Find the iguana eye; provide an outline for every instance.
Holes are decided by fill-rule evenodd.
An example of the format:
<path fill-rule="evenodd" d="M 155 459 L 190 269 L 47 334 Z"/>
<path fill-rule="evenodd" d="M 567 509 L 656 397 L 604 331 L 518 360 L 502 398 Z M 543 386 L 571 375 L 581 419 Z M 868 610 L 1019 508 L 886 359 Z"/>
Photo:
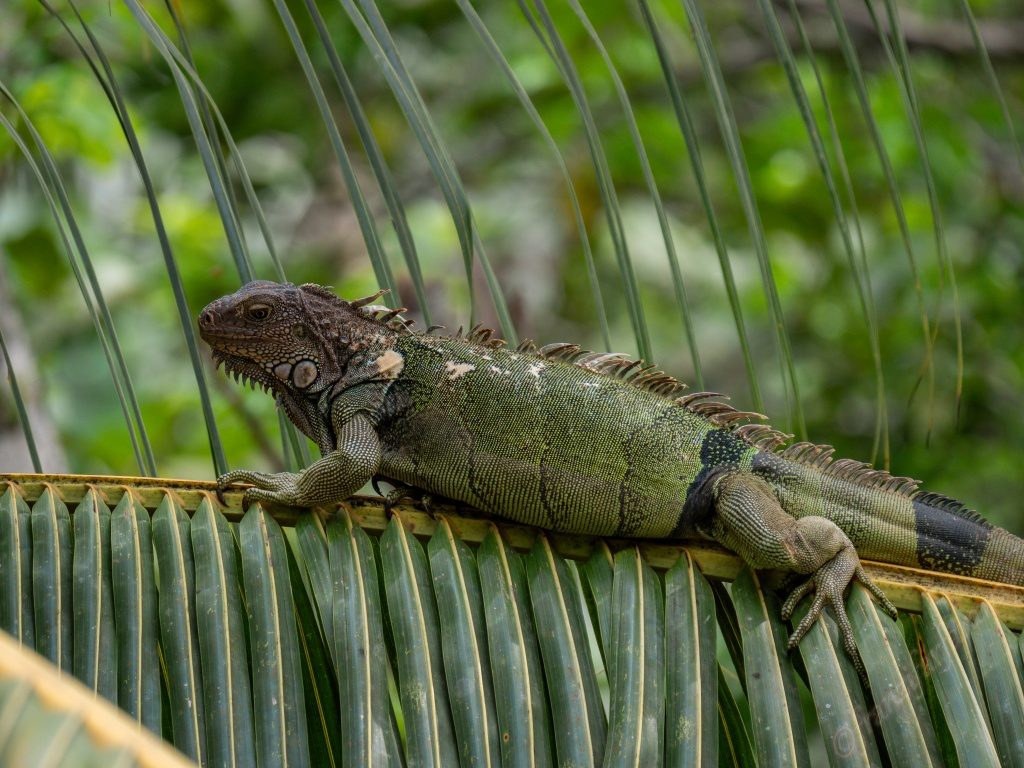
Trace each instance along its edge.
<path fill-rule="evenodd" d="M 254 304 L 247 308 L 246 312 L 249 318 L 253 320 L 260 321 L 266 320 L 271 315 L 271 309 L 268 305 L 262 304 Z"/>

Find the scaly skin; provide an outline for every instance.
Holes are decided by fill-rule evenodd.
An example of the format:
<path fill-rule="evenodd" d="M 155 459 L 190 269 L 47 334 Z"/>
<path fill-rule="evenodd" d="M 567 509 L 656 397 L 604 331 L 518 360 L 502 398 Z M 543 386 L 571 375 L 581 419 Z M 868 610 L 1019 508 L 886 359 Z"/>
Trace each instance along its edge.
<path fill-rule="evenodd" d="M 873 471 L 856 462 L 832 461 L 827 447 L 800 444 L 778 452 L 779 435 L 766 427 L 736 427 L 743 414 L 701 395 L 678 398 L 682 386 L 660 373 L 637 368 L 619 355 L 581 356 L 575 347 L 536 352 L 499 349 L 481 332 L 465 339 L 410 333 L 367 300 L 344 302 L 322 287 L 255 282 L 209 305 L 200 316 L 200 333 L 231 372 L 273 390 L 291 421 L 320 446 L 323 457 L 299 474 L 234 471 L 219 478 L 220 488 L 246 482 L 245 499 L 300 506 L 323 505 L 343 500 L 375 476 L 465 502 L 491 514 L 556 531 L 651 538 L 703 534 L 732 549 L 754 568 L 784 568 L 810 577 L 787 600 L 782 611 L 787 619 L 798 601 L 814 592 L 812 609 L 794 631 L 789 644 L 796 645 L 828 602 L 833 605 L 848 651 L 862 670 L 843 603 L 843 593 L 852 579 L 863 581 L 892 615 L 896 610 L 861 570 L 859 556 L 1018 584 L 1024 583 L 1024 542 L 944 497 L 918 492 L 913 481 Z"/>

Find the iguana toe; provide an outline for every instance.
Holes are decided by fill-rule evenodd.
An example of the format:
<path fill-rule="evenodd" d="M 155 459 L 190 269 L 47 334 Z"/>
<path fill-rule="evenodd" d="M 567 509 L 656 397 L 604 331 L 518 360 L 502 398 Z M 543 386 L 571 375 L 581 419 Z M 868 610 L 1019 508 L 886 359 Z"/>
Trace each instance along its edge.
<path fill-rule="evenodd" d="M 403 485 L 396 485 L 384 497 L 384 511 L 389 514 L 393 506 L 404 499 L 409 498 L 414 498 L 412 494 L 413 489 Z"/>
<path fill-rule="evenodd" d="M 788 621 L 791 617 L 798 603 L 807 595 L 814 591 L 815 585 L 815 580 L 811 577 L 793 589 L 783 605 L 781 611 L 782 620 Z"/>
<path fill-rule="evenodd" d="M 859 563 L 853 577 L 864 585 L 890 617 L 895 620 L 898 619 L 898 610 L 878 585 L 867 576 L 862 567 Z"/>
<path fill-rule="evenodd" d="M 371 482 L 372 486 L 377 494 L 384 498 L 383 504 L 385 513 L 389 514 L 394 506 L 404 499 L 420 503 L 425 511 L 429 511 L 431 495 L 420 488 L 396 481 L 384 478 L 374 478 Z M 378 484 L 381 479 L 392 485 L 392 489 L 386 493 L 382 492 Z"/>
<path fill-rule="evenodd" d="M 235 470 L 222 474 L 217 478 L 216 495 L 222 505 L 228 506 L 224 493 L 237 483 L 248 483 L 256 485 L 260 484 L 260 476 L 264 473 L 258 473 L 246 470 Z"/>
<path fill-rule="evenodd" d="M 242 503 L 243 510 L 247 511 L 253 503 L 272 503 L 290 506 L 301 506 L 291 502 L 279 491 L 249 487 L 243 492 Z"/>

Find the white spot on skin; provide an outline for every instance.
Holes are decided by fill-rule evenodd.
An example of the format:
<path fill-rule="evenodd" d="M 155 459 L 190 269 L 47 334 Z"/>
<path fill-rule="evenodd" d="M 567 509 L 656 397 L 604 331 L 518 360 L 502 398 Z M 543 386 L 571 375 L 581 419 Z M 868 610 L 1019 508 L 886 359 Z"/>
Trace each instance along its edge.
<path fill-rule="evenodd" d="M 462 363 L 456 363 L 453 361 L 448 361 L 445 366 L 445 370 L 449 373 L 448 379 L 453 381 L 476 369 L 475 366 L 470 364 Z"/>
<path fill-rule="evenodd" d="M 292 372 L 292 379 L 296 387 L 300 389 L 304 389 L 308 387 L 315 381 L 318 376 L 318 369 L 315 363 L 309 360 L 304 360 L 295 366 Z"/>
<path fill-rule="evenodd" d="M 374 363 L 382 375 L 389 379 L 394 379 L 400 374 L 404 367 L 404 358 L 397 352 L 393 350 L 388 350 L 375 360 Z"/>
<path fill-rule="evenodd" d="M 596 382 L 585 382 L 581 384 L 583 387 L 596 388 L 600 385 Z"/>
<path fill-rule="evenodd" d="M 532 375 L 539 380 L 540 377 L 540 372 L 544 369 L 544 365 L 540 363 L 536 363 L 531 365 L 528 369 L 528 373 Z"/>

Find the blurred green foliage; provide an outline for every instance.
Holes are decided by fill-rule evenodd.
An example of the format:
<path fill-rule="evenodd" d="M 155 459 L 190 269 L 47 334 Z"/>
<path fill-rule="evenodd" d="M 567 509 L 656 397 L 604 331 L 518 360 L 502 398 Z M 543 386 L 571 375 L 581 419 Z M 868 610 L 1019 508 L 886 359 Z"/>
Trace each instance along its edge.
<path fill-rule="evenodd" d="M 926 309 L 935 332 L 933 392 L 924 377 L 925 345 L 915 284 L 875 151 L 823 5 L 801 0 L 851 175 L 880 329 L 894 472 L 912 475 L 983 510 L 993 521 L 1024 532 L 1024 342 L 1020 292 L 1024 277 L 1024 170 L 999 106 L 973 51 L 949 43 L 969 39 L 956 3 L 936 0 L 900 3 L 911 39 L 913 73 L 948 246 L 960 289 L 965 360 L 962 398 L 957 402 L 953 303 L 937 257 L 921 161 L 894 72 L 876 38 L 860 29 L 857 42 L 875 115 L 900 186 Z M 60 164 L 126 352 L 162 476 L 210 478 L 213 470 L 192 373 L 145 197 L 117 122 L 93 76 L 61 27 L 33 0 L 8 0 L 0 11 L 0 78 L 21 102 Z M 795 358 L 810 440 L 834 443 L 841 455 L 870 460 L 875 423 L 874 377 L 868 336 L 832 208 L 799 114 L 755 3 L 726 0 L 704 5 L 738 121 Z M 521 336 L 602 347 L 572 212 L 557 164 L 454 3 L 405 0 L 380 6 L 456 163 Z M 351 205 L 306 82 L 270 0 L 176 0 L 198 68 L 244 155 L 290 280 L 325 282 L 349 298 L 377 288 Z M 24 321 L 42 378 L 42 394 L 75 472 L 137 473 L 106 364 L 41 193 L 12 140 L 0 137 L 0 258 L 6 259 L 10 297 Z M 585 7 L 625 81 L 674 231 L 708 389 L 731 393 L 738 408 L 750 406 L 743 364 L 711 236 L 653 46 L 632 1 L 590 2 Z M 177 91 L 163 61 L 121 3 L 85 2 L 81 8 L 113 65 L 138 130 L 192 310 L 237 287 L 239 281 Z M 321 10 L 397 182 L 421 260 L 434 320 L 454 328 L 468 321 L 468 292 L 454 227 L 427 164 L 380 70 L 337 3 L 321 3 Z M 610 79 L 598 52 L 568 5 L 553 2 L 549 9 L 583 79 L 615 180 L 658 364 L 683 379 L 692 379 L 692 369 L 656 217 Z M 760 382 L 773 423 L 789 431 L 774 334 L 743 214 L 681 5 L 652 2 L 675 61 L 735 271 Z M 595 251 L 616 350 L 636 351 L 578 112 L 554 66 L 515 3 L 490 3 L 478 9 L 557 140 L 576 184 Z M 279 467 L 280 440 L 271 399 L 210 375 L 221 437 L 231 466 Z M 382 200 L 302 3 L 290 4 L 328 92 L 412 318 L 420 315 Z M 1014 120 L 1024 115 L 1024 46 L 990 49 Z M 973 9 L 986 22 L 1019 26 L 1019 5 L 989 0 Z M 260 277 L 274 276 L 250 211 L 243 222 Z M 799 58 L 800 73 L 824 131 L 824 108 L 807 59 Z M 494 322 L 480 273 L 474 279 L 482 320 Z M 163 7 L 149 8 L 174 35 Z M 920 29 L 944 31 L 932 43 Z"/>

